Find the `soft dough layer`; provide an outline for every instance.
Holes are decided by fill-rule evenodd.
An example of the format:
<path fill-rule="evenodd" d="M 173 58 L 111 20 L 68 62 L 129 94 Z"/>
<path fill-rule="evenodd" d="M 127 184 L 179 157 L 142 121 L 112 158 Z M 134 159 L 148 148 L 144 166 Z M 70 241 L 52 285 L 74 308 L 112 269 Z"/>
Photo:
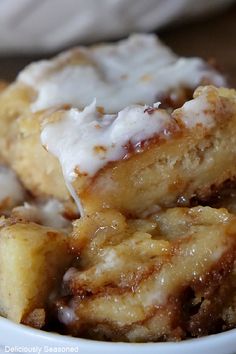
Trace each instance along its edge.
<path fill-rule="evenodd" d="M 236 218 L 223 209 L 218 210 L 207 207 L 196 207 L 191 209 L 185 208 L 176 208 L 158 213 L 147 219 L 129 220 L 116 211 L 108 210 L 85 217 L 77 221 L 74 226 L 73 238 L 71 244 L 75 253 L 80 259 L 78 266 L 68 270 L 64 276 L 63 289 L 67 296 L 57 300 L 56 305 L 58 318 L 72 335 L 117 341 L 137 341 L 180 340 L 190 335 L 195 337 L 220 331 L 236 324 L 233 320 L 233 310 L 231 306 L 234 292 L 234 266 L 236 258 Z"/>

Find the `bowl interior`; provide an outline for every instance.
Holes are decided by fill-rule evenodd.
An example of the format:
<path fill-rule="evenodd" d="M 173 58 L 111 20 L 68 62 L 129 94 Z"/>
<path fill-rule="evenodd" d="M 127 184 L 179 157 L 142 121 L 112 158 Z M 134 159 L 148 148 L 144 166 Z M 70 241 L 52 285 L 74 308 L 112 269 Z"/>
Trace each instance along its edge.
<path fill-rule="evenodd" d="M 77 352 L 83 354 L 114 354 L 120 353 L 125 354 L 192 354 L 232 354 L 236 353 L 236 329 L 225 332 L 196 339 L 185 340 L 181 342 L 155 343 L 114 343 L 75 338 L 54 333 L 50 333 L 35 329 L 22 325 L 16 324 L 4 318 L 0 318 L 0 347 L 7 346 L 7 349 L 15 347 L 21 347 L 33 348 L 40 353 L 49 352 L 50 348 L 52 352 L 57 350 L 57 352 Z"/>

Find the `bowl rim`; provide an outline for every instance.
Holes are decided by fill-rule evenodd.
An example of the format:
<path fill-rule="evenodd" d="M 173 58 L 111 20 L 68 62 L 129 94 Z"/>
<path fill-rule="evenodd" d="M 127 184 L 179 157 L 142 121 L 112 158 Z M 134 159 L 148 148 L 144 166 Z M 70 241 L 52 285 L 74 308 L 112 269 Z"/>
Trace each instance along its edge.
<path fill-rule="evenodd" d="M 69 346 L 78 345 L 99 347 L 114 348 L 114 347 L 123 349 L 127 347 L 127 349 L 136 347 L 155 348 L 159 348 L 157 347 L 169 349 L 178 347 L 179 348 L 189 347 L 193 345 L 200 345 L 200 347 L 205 348 L 205 345 L 210 342 L 214 343 L 214 347 L 217 347 L 217 345 L 229 344 L 229 339 L 234 339 L 234 343 L 236 343 L 236 328 L 223 332 L 216 334 L 208 335 L 203 337 L 183 340 L 178 342 L 170 341 L 172 342 L 157 342 L 139 343 L 117 342 L 100 341 L 96 340 L 87 339 L 78 337 L 73 337 L 69 335 L 62 335 L 58 333 L 54 332 L 48 332 L 38 329 L 32 328 L 22 324 L 15 323 L 8 319 L 4 318 L 0 316 L 0 329 L 3 325 L 5 332 L 8 330 L 14 334 L 15 333 L 26 336 L 35 337 L 33 339 L 46 340 L 45 344 L 46 343 L 53 341 L 59 345 L 65 345 Z"/>

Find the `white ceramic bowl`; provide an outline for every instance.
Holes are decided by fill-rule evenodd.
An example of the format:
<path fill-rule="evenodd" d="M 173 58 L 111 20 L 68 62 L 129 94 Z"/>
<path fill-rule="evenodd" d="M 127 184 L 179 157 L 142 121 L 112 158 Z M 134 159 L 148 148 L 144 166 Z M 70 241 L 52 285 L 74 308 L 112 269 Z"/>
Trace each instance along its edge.
<path fill-rule="evenodd" d="M 21 325 L 15 324 L 6 319 L 0 318 L 0 345 L 3 352 L 16 353 L 69 353 L 92 354 L 236 354 L 236 329 L 215 335 L 207 336 L 199 339 L 187 340 L 176 343 L 172 342 L 168 343 L 152 343 L 140 344 L 118 343 L 102 342 L 64 336 L 57 334 L 40 331 Z"/>

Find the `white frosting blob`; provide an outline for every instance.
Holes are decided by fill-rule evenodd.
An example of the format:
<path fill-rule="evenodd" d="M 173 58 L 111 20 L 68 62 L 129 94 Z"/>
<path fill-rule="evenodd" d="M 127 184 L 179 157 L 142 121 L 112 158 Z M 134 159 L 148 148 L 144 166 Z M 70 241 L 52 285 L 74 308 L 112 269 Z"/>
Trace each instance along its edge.
<path fill-rule="evenodd" d="M 69 325 L 74 322 L 77 318 L 75 312 L 73 308 L 69 306 L 60 306 L 58 310 L 58 318 L 59 322 L 60 322 L 66 325 Z"/>
<path fill-rule="evenodd" d="M 201 95 L 201 96 L 196 97 L 194 100 L 188 101 L 178 110 L 175 111 L 181 113 L 181 118 L 184 123 L 188 128 L 192 128 L 197 124 L 202 124 L 210 128 L 211 127 L 215 124 L 214 115 L 210 113 L 211 105 L 209 101 L 206 96 Z"/>
<path fill-rule="evenodd" d="M 9 199 L 10 203 L 14 205 L 16 205 L 20 203 L 24 200 L 25 194 L 24 190 L 17 177 L 13 171 L 7 167 L 5 166 L 0 166 L 0 203 L 7 199 Z"/>
<path fill-rule="evenodd" d="M 66 181 L 71 182 L 75 179 L 77 175 L 75 169 L 80 173 L 92 176 L 109 162 L 119 160 L 125 157 L 127 153 L 127 144 L 135 145 L 163 131 L 169 124 L 171 119 L 168 113 L 157 108 L 150 108 L 152 112 L 148 113 L 148 106 L 131 106 L 124 109 L 116 115 L 101 115 L 96 108 L 96 101 L 80 112 L 76 109 L 72 109 L 63 113 L 63 119 L 46 125 L 43 129 L 41 135 L 42 144 L 53 154 L 58 158 L 61 164 Z"/>
<path fill-rule="evenodd" d="M 225 85 L 224 78 L 200 58 L 179 58 L 154 35 L 150 34 L 137 34 L 115 44 L 110 44 L 88 48 L 82 47 L 66 52 L 51 60 L 46 60 L 31 64 L 18 75 L 18 81 L 31 86 L 37 91 L 38 95 L 32 106 L 32 110 L 36 111 L 66 104 L 82 109 L 89 104 L 96 97 L 98 107 L 102 105 L 107 113 L 115 113 L 129 105 L 136 104 L 152 104 L 169 94 L 170 90 L 177 90 L 181 87 L 194 89 L 204 80 L 219 86 Z"/>
<path fill-rule="evenodd" d="M 24 203 L 24 205 L 13 209 L 13 215 L 24 218 L 28 221 L 39 223 L 43 225 L 59 229 L 67 228 L 70 224 L 70 222 L 62 216 L 64 209 L 63 204 L 58 201 L 54 199 L 51 199 L 44 203 L 34 204 Z"/>
<path fill-rule="evenodd" d="M 188 128 L 192 128 L 195 126 L 200 124 L 210 128 L 214 126 L 216 117 L 221 114 L 224 114 L 226 110 L 231 110 L 231 108 L 224 105 L 217 91 L 214 87 L 210 87 L 206 86 L 206 87 L 201 88 L 201 94 L 192 100 L 185 102 L 181 108 L 177 109 L 173 113 L 173 117 L 177 114 Z"/>

